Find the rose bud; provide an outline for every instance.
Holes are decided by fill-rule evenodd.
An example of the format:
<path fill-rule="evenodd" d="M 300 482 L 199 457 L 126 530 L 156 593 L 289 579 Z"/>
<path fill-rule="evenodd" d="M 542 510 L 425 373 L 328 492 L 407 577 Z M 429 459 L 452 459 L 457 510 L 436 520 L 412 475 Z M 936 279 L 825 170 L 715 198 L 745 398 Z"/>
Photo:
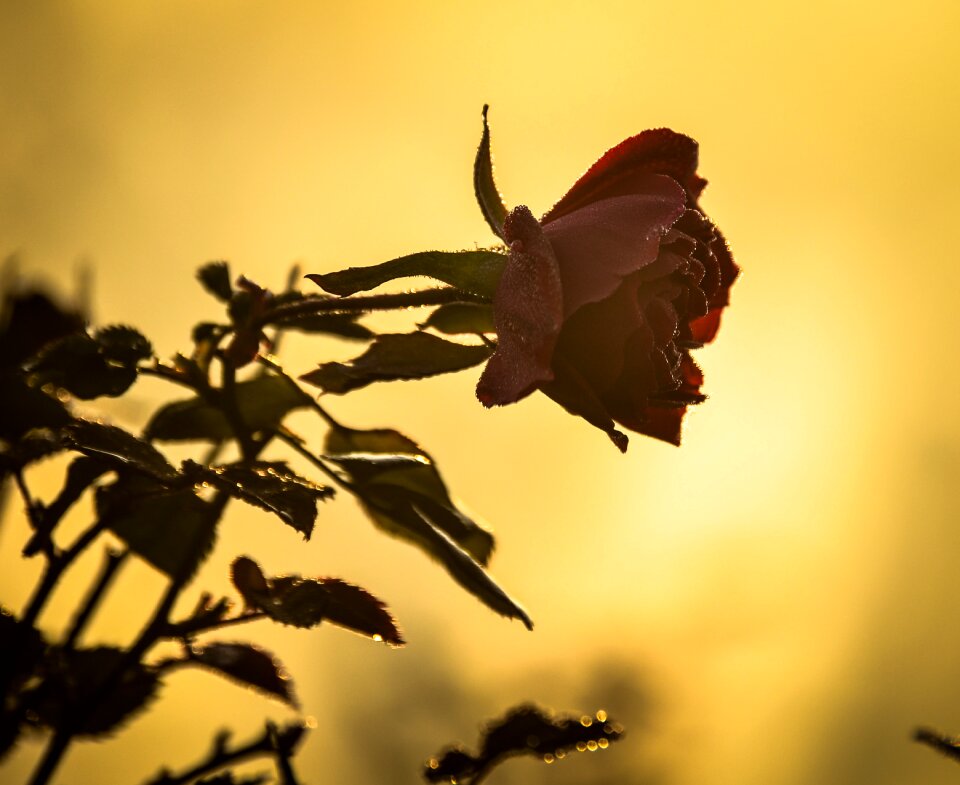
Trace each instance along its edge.
<path fill-rule="evenodd" d="M 539 222 L 525 205 L 508 212 L 501 228 L 510 253 L 492 303 L 498 343 L 479 380 L 476 394 L 485 407 L 514 403 L 538 389 L 570 411 L 606 432 L 622 452 L 629 441 L 616 425 L 679 445 L 682 418 L 688 406 L 702 402 L 702 374 L 689 353 L 715 337 L 730 288 L 739 271 L 720 232 L 700 210 L 697 199 L 707 182 L 696 174 L 699 149 L 694 139 L 660 128 L 631 137 L 602 156 Z"/>

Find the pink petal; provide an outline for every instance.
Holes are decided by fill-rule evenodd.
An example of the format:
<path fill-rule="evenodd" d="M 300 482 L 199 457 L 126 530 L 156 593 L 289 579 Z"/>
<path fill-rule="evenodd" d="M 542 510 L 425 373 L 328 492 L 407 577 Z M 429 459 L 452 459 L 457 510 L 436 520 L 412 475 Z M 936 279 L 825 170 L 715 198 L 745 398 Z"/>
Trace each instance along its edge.
<path fill-rule="evenodd" d="M 661 238 L 684 212 L 685 195 L 682 189 L 668 177 L 657 175 L 645 175 L 644 193 L 606 199 L 588 205 L 568 215 L 544 225 L 543 230 L 555 253 L 563 286 L 563 310 L 566 317 L 586 303 L 603 300 L 615 290 L 626 276 L 654 262 L 658 256 Z"/>
<path fill-rule="evenodd" d="M 562 293 L 557 261 L 552 248 L 537 220 L 525 206 L 519 206 L 508 214 L 504 226 L 505 237 L 510 245 L 510 253 L 494 297 L 494 323 L 498 338 L 497 349 L 490 358 L 478 382 L 477 397 L 485 406 L 502 405 L 515 402 L 529 394 L 541 383 L 552 379 L 551 360 L 562 320 Z"/>

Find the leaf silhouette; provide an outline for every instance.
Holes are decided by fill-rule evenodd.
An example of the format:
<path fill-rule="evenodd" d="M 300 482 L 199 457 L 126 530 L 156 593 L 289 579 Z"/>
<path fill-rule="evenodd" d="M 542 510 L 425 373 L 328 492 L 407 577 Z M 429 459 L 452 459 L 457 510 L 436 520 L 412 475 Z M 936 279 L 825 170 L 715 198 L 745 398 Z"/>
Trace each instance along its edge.
<path fill-rule="evenodd" d="M 312 533 L 317 513 L 317 500 L 331 497 L 334 492 L 332 488 L 315 484 L 301 477 L 292 471 L 282 462 L 259 462 L 252 465 L 236 464 L 207 468 L 191 462 L 187 473 L 196 481 L 206 481 L 237 498 L 275 514 L 288 525 L 292 527 L 309 539 Z"/>
<path fill-rule="evenodd" d="M 378 336 L 365 353 L 346 364 L 337 362 L 326 363 L 299 378 L 329 393 L 343 394 L 378 381 L 408 380 L 457 371 L 479 364 L 488 358 L 494 349 L 485 345 L 468 345 L 450 342 L 428 333 L 419 332 L 406 334 L 387 334 Z"/>
<path fill-rule="evenodd" d="M 473 756 L 459 747 L 449 748 L 428 761 L 423 773 L 429 782 L 446 782 L 457 781 L 466 785 L 479 781 L 496 765 L 509 757 L 525 754 L 540 757 L 548 763 L 563 757 L 571 750 L 581 751 L 604 749 L 623 736 L 623 727 L 607 717 L 606 712 L 598 711 L 595 716 L 584 715 L 580 717 L 569 715 L 556 717 L 532 704 L 522 704 L 509 711 L 504 718 L 488 724 L 482 735 L 478 754 Z"/>
<path fill-rule="evenodd" d="M 116 397 L 125 392 L 137 379 L 137 362 L 147 359 L 152 354 L 152 347 L 144 336 L 132 328 L 124 326 L 112 326 L 101 329 L 92 336 L 85 333 L 73 333 L 62 338 L 44 348 L 31 363 L 29 368 L 40 385 L 50 384 L 66 390 L 78 398 L 87 400 L 103 396 Z"/>
<path fill-rule="evenodd" d="M 96 496 L 97 512 L 111 530 L 127 544 L 130 549 L 156 568 L 171 577 L 191 576 L 209 553 L 215 538 L 217 520 L 213 506 L 199 497 L 192 488 L 168 489 L 150 479 L 135 475 L 128 475 L 117 479 L 115 483 L 98 489 Z"/>
<path fill-rule="evenodd" d="M 414 441 L 393 429 L 360 430 L 339 427 L 329 430 L 324 449 L 349 475 L 352 482 L 356 485 L 363 508 L 376 524 L 390 534 L 413 542 L 439 558 L 431 549 L 434 538 L 430 535 L 424 536 L 420 516 L 412 514 L 413 506 L 483 566 L 487 565 L 495 545 L 493 535 L 460 510 L 452 499 L 432 457 Z"/>
<path fill-rule="evenodd" d="M 204 440 L 217 442 L 234 438 L 233 431 L 226 416 L 220 408 L 199 397 L 173 402 L 163 407 L 154 415 L 146 429 L 147 437 L 160 440 Z M 310 405 L 311 399 L 304 392 L 281 377 L 272 374 L 258 377 L 236 384 L 236 392 L 238 409 L 244 422 L 252 432 L 274 430 L 288 413 L 297 408 Z"/>
<path fill-rule="evenodd" d="M 492 230 L 498 236 L 504 238 L 504 222 L 508 212 L 494 181 L 491 154 L 489 126 L 487 120 L 488 106 L 484 105 L 482 113 L 483 119 L 483 131 L 481 141 L 476 154 L 474 166 L 474 189 L 477 200 L 485 219 Z"/>
<path fill-rule="evenodd" d="M 375 288 L 386 282 L 402 278 L 418 276 L 430 277 L 448 284 L 464 292 L 492 299 L 507 258 L 504 253 L 486 250 L 465 251 L 453 252 L 431 251 L 412 254 L 375 265 L 363 267 L 353 267 L 340 271 L 324 274 L 310 274 L 305 276 L 329 293 L 344 296 Z"/>
<path fill-rule="evenodd" d="M 197 272 L 197 278 L 206 291 L 220 301 L 225 303 L 229 302 L 233 294 L 233 288 L 231 282 L 231 277 L 228 263 L 224 261 L 212 261 L 200 267 Z"/>
<path fill-rule="evenodd" d="M 299 705 L 293 691 L 293 684 L 283 667 L 271 653 L 250 644 L 214 642 L 215 643 L 194 644 L 189 650 L 189 657 L 183 664 L 193 664 L 205 667 L 280 700 L 295 708 Z"/>
<path fill-rule="evenodd" d="M 418 326 L 422 328 L 431 328 L 446 334 L 479 334 L 495 332 L 492 307 L 486 304 L 466 303 L 447 303 L 436 308 L 424 322 Z"/>
<path fill-rule="evenodd" d="M 72 417 L 62 402 L 38 388 L 29 385 L 22 374 L 0 370 L 0 431 L 0 439 L 11 442 L 17 441 L 32 429 L 39 428 L 57 428 L 69 423 Z"/>
<path fill-rule="evenodd" d="M 156 672 L 140 663 L 129 665 L 114 679 L 114 674 L 124 661 L 126 652 L 109 646 L 87 649 L 59 648 L 51 651 L 44 664 L 42 678 L 37 685 L 24 693 L 23 700 L 27 710 L 27 717 L 37 724 L 53 728 L 61 728 L 68 724 L 80 735 L 99 736 L 113 731 L 123 722 L 144 709 L 156 693 L 160 683 Z"/>
<path fill-rule="evenodd" d="M 336 578 L 305 578 L 295 575 L 266 578 L 257 564 L 248 557 L 240 557 L 232 564 L 232 580 L 248 606 L 261 611 L 276 621 L 301 628 L 313 627 L 325 621 L 397 646 L 402 646 L 404 641 L 394 619 L 381 601 L 364 589 Z"/>
<path fill-rule="evenodd" d="M 172 482 L 180 475 L 177 471 L 155 447 L 118 427 L 88 420 L 78 420 L 63 429 L 66 442 L 72 448 L 90 457 L 102 459 L 116 468 L 130 468 L 162 482 Z"/>

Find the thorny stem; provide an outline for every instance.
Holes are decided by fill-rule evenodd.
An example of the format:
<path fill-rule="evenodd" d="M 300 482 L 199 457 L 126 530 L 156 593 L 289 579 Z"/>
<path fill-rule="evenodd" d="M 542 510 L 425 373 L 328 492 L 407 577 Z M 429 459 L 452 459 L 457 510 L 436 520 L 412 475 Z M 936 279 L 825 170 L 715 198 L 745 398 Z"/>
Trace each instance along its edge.
<path fill-rule="evenodd" d="M 451 287 L 443 287 L 409 292 L 342 298 L 320 296 L 278 306 L 265 312 L 258 321 L 257 327 L 280 323 L 293 317 L 325 313 L 361 313 L 377 310 L 387 310 L 438 305 L 456 302 L 466 302 L 485 303 L 488 299 Z"/>
<path fill-rule="evenodd" d="M 182 622 L 169 623 L 163 633 L 162 637 L 171 638 L 184 638 L 214 629 L 221 629 L 226 627 L 257 620 L 268 617 L 261 611 L 255 611 L 224 619 L 216 619 L 195 621 L 188 619 Z"/>
<path fill-rule="evenodd" d="M 225 356 L 220 355 L 220 362 L 222 370 L 222 393 L 221 408 L 228 420 L 236 438 L 244 461 L 252 461 L 256 447 L 253 437 L 246 425 L 239 408 L 236 392 L 236 369 Z"/>
<path fill-rule="evenodd" d="M 306 459 L 340 487 L 352 492 L 353 484 L 340 476 L 323 461 L 304 446 L 301 439 L 285 428 L 281 427 L 274 435 Z"/>
<path fill-rule="evenodd" d="M 334 419 L 332 415 L 323 407 L 319 403 L 314 396 L 310 395 L 304 391 L 294 378 L 289 375 L 276 360 L 273 356 L 258 355 L 258 361 L 263 365 L 285 380 L 288 384 L 303 396 L 305 401 L 309 401 L 310 406 L 327 424 L 336 429 L 343 429 L 342 425 Z"/>

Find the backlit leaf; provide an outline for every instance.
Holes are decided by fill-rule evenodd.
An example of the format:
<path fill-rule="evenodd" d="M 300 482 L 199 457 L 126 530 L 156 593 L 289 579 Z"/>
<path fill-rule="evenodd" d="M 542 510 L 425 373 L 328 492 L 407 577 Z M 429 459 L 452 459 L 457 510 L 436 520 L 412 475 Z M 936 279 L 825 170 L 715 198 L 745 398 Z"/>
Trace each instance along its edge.
<path fill-rule="evenodd" d="M 481 334 L 495 332 L 492 306 L 478 303 L 448 303 L 436 308 L 425 321 L 418 326 L 422 328 L 431 328 L 446 334 Z"/>
<path fill-rule="evenodd" d="M 178 473 L 155 447 L 118 427 L 88 420 L 77 420 L 63 430 L 67 444 L 74 449 L 90 457 L 103 460 L 117 468 L 131 468 L 163 482 L 169 482 L 177 479 Z"/>
<path fill-rule="evenodd" d="M 226 416 L 219 408 L 199 397 L 168 403 L 154 415 L 147 427 L 147 437 L 162 440 L 196 440 L 221 441 L 233 438 L 233 431 Z M 252 432 L 274 430 L 289 412 L 297 408 L 310 405 L 312 399 L 283 378 L 275 375 L 264 375 L 236 384 L 237 402 L 241 417 Z"/>
<path fill-rule="evenodd" d="M 291 471 L 284 462 L 273 463 L 259 462 L 252 465 L 237 464 L 207 468 L 192 464 L 191 474 L 244 501 L 276 514 L 282 520 L 309 539 L 313 529 L 317 513 L 317 500 L 332 497 L 333 488 L 314 484 Z"/>
<path fill-rule="evenodd" d="M 623 728 L 608 717 L 604 711 L 598 711 L 595 716 L 584 715 L 580 717 L 569 715 L 557 717 L 531 704 L 523 704 L 513 709 L 502 719 L 489 723 L 482 734 L 479 754 L 471 755 L 460 746 L 449 748 L 429 761 L 423 773 L 427 781 L 436 783 L 456 781 L 467 785 L 485 778 L 491 769 L 506 758 L 519 755 L 531 755 L 550 762 L 573 750 L 582 751 L 604 749 L 623 736 Z"/>
<path fill-rule="evenodd" d="M 217 519 L 213 506 L 199 497 L 192 488 L 169 490 L 145 477 L 130 475 L 121 478 L 111 485 L 99 488 L 96 496 L 97 512 L 107 522 L 108 528 L 123 540 L 129 548 L 159 570 L 171 577 L 191 576 L 212 548 L 215 536 Z"/>
<path fill-rule="evenodd" d="M 462 291 L 492 300 L 507 258 L 505 253 L 488 250 L 456 251 L 457 252 L 430 251 L 417 253 L 367 267 L 354 267 L 328 274 L 312 274 L 305 276 L 328 292 L 343 296 L 373 289 L 388 281 L 407 277 L 426 276 L 448 284 Z"/>
<path fill-rule="evenodd" d="M 27 714 L 36 724 L 57 729 L 68 723 L 77 729 L 78 735 L 99 736 L 114 730 L 123 722 L 144 709 L 155 695 L 159 685 L 159 679 L 154 671 L 141 663 L 135 663 L 126 667 L 111 687 L 104 692 L 104 688 L 126 657 L 125 650 L 109 647 L 88 649 L 61 649 L 51 652 L 44 663 L 43 676 L 40 683 L 24 694 L 24 702 L 28 709 Z"/>
<path fill-rule="evenodd" d="M 442 562 L 444 556 L 434 552 L 436 538 L 423 530 L 423 516 L 428 519 L 482 565 L 487 565 L 494 547 L 493 535 L 460 510 L 450 496 L 446 486 L 431 456 L 412 440 L 392 429 L 358 430 L 340 427 L 329 430 L 326 439 L 326 453 L 346 471 L 357 488 L 364 509 L 375 523 L 389 533 L 413 542 Z M 421 514 L 412 513 L 415 506 Z"/>
<path fill-rule="evenodd" d="M 476 154 L 474 166 L 474 187 L 477 200 L 486 221 L 495 234 L 502 238 L 504 237 L 504 222 L 508 211 L 494 181 L 490 142 L 490 133 L 487 118 L 488 106 L 484 105 L 482 114 L 483 118 L 483 131 L 481 141 Z"/>
<path fill-rule="evenodd" d="M 404 641 L 394 619 L 381 601 L 364 589 L 336 578 L 305 578 L 295 575 L 266 578 L 253 560 L 246 557 L 241 557 L 233 563 L 232 578 L 248 606 L 261 611 L 276 621 L 301 628 L 313 627 L 325 621 L 397 646 L 403 645 Z M 262 588 L 261 579 L 266 588 Z"/>
<path fill-rule="evenodd" d="M 269 652 L 247 643 L 226 643 L 216 642 L 195 645 L 191 648 L 187 664 L 195 664 L 211 669 L 236 681 L 274 697 L 296 708 L 298 704 L 293 692 L 293 684 L 283 667 Z"/>
<path fill-rule="evenodd" d="M 485 345 L 471 346 L 451 342 L 427 333 L 420 332 L 407 334 L 388 334 L 378 336 L 364 354 L 347 364 L 334 362 L 324 364 L 300 378 L 330 393 L 343 394 L 378 381 L 408 380 L 461 370 L 479 364 L 489 357 L 493 349 Z"/>

